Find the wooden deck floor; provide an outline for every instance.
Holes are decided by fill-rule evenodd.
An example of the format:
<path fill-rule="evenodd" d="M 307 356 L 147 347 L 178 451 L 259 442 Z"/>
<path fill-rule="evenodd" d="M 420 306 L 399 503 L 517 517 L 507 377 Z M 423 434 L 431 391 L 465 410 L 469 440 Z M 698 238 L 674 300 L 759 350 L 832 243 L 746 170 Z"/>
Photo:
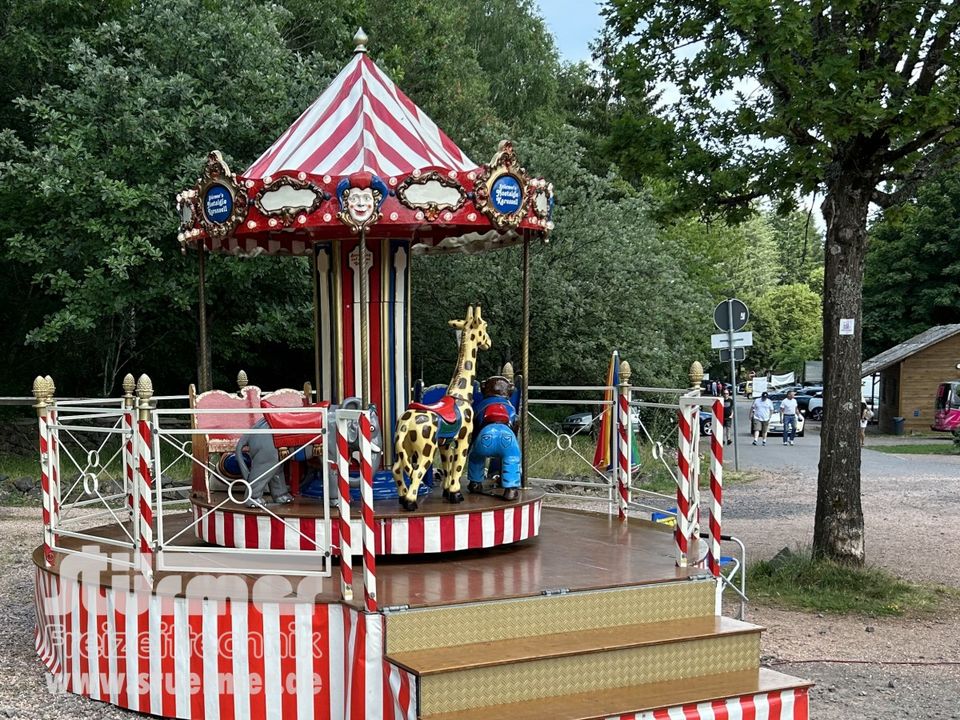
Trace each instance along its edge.
<path fill-rule="evenodd" d="M 623 524 L 615 516 L 547 507 L 543 509 L 540 537 L 493 549 L 412 557 L 378 559 L 379 607 L 397 606 L 424 607 L 533 596 L 556 590 L 584 591 L 673 581 L 706 574 L 698 568 L 679 569 L 675 565 L 673 535 L 668 527 L 632 518 Z M 215 590 L 225 574 L 217 556 L 192 552 L 190 548 L 204 545 L 189 530 L 180 537 L 179 554 L 210 572 L 158 572 L 156 593 L 183 595 L 189 583 L 191 593 Z M 100 562 L 59 554 L 54 571 L 99 571 L 99 582 L 104 585 L 120 583 L 128 587 L 137 574 L 133 570 L 107 568 Z M 314 578 L 310 592 L 319 603 L 339 601 L 338 572 L 334 564 L 334 575 L 319 586 Z M 168 537 L 191 522 L 192 514 L 186 512 L 164 518 Z M 281 576 L 289 582 L 277 582 L 277 592 L 289 597 L 289 587 L 296 589 L 301 579 L 295 575 Z M 359 558 L 355 558 L 355 603 L 359 606 L 363 596 Z M 237 574 L 250 587 L 262 577 L 258 574 Z M 103 538 L 117 537 L 120 533 L 116 527 L 101 530 Z M 73 547 L 92 544 L 74 539 L 63 539 L 62 544 Z M 102 553 L 117 553 L 117 549 L 104 544 L 99 548 Z M 42 555 L 38 547 L 33 560 L 42 567 Z M 129 557 L 125 550 L 116 556 Z"/>

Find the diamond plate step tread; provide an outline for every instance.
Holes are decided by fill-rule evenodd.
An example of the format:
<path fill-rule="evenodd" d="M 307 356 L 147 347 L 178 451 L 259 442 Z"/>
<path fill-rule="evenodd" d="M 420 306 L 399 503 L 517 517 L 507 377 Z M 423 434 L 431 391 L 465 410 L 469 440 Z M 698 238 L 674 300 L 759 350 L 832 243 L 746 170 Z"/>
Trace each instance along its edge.
<path fill-rule="evenodd" d="M 593 691 L 506 704 L 491 705 L 461 711 L 422 715 L 422 720 L 544 720 L 603 720 L 612 716 L 624 715 L 691 704 L 792 689 L 803 689 L 811 687 L 813 683 L 764 668 L 705 676 L 696 678 L 653 683 L 609 690 L 601 692 Z"/>
<path fill-rule="evenodd" d="M 604 692 L 631 684 L 643 684 L 706 676 L 723 667 L 729 671 L 755 670 L 759 667 L 760 633 L 753 633 L 722 636 L 535 660 L 454 671 L 419 677 L 420 711 L 425 714 L 456 711 L 478 706 L 517 702 L 546 698 L 566 693 Z"/>
<path fill-rule="evenodd" d="M 732 635 L 762 632 L 764 628 L 725 617 L 709 616 L 705 617 L 592 629 L 454 646 L 388 654 L 387 659 L 418 676 L 552 658 Z"/>
<path fill-rule="evenodd" d="M 591 629 L 601 627 L 656 622 L 713 615 L 715 605 L 715 583 L 710 579 L 642 585 L 624 588 L 597 590 L 404 611 L 386 614 L 386 641 L 388 654 Z"/>

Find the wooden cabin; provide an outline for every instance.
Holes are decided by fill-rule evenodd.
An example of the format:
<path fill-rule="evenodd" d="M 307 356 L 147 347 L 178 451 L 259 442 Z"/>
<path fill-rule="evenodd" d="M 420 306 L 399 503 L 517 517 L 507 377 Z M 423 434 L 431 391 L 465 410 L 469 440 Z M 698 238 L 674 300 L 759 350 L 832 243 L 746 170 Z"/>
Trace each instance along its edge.
<path fill-rule="evenodd" d="M 862 366 L 862 377 L 868 377 L 879 373 L 880 381 L 876 411 L 881 433 L 894 433 L 894 417 L 904 417 L 905 432 L 928 432 L 933 421 L 935 397 L 938 385 L 943 382 L 960 379 L 960 323 L 932 327 L 920 334 L 865 361 Z"/>

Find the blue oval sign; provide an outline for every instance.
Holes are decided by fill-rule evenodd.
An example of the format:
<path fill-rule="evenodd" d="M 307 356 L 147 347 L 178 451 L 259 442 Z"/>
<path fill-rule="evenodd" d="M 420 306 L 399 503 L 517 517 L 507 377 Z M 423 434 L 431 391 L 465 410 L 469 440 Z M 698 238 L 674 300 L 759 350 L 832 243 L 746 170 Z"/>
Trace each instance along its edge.
<path fill-rule="evenodd" d="M 232 213 L 233 199 L 232 195 L 228 188 L 223 185 L 215 184 L 209 187 L 205 194 L 203 206 L 205 215 L 210 222 L 220 224 L 226 222 L 230 217 Z"/>
<path fill-rule="evenodd" d="M 491 204 L 497 212 L 505 214 L 513 214 L 521 209 L 523 197 L 522 189 L 519 179 L 512 175 L 506 174 L 497 178 L 491 186 L 490 195 Z"/>

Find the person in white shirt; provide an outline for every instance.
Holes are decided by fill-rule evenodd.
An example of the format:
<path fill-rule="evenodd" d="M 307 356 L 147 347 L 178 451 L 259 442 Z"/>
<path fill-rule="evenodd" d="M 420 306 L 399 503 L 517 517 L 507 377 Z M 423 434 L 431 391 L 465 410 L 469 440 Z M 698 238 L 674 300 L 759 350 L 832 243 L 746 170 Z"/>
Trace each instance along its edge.
<path fill-rule="evenodd" d="M 760 398 L 757 398 L 752 405 L 750 411 L 751 427 L 754 438 L 753 445 L 758 445 L 762 435 L 762 444 L 766 446 L 766 441 L 770 420 L 773 410 L 773 404 L 767 392 L 763 392 Z"/>
<path fill-rule="evenodd" d="M 794 391 L 788 391 L 786 398 L 781 401 L 780 406 L 780 410 L 783 423 L 783 444 L 792 446 L 796 435 L 798 404 L 794 396 Z"/>

